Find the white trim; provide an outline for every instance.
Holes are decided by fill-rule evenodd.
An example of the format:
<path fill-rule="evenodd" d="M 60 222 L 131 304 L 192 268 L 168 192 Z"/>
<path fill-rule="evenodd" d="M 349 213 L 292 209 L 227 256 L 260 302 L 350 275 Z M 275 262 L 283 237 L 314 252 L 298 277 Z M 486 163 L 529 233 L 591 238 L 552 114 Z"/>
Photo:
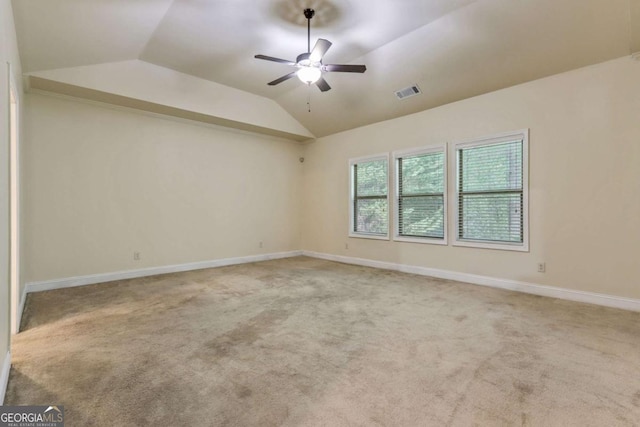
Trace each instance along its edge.
<path fill-rule="evenodd" d="M 11 365 L 11 353 L 9 350 L 6 355 L 2 366 L 2 370 L 0 372 L 0 405 L 3 405 L 5 397 L 8 384 Z"/>
<path fill-rule="evenodd" d="M 409 237 L 394 235 L 393 241 L 398 242 L 426 244 L 442 245 L 446 246 L 448 244 L 446 234 L 447 236 L 446 227 L 445 228 L 445 237 L 442 239 L 430 237 Z"/>
<path fill-rule="evenodd" d="M 507 142 L 512 142 L 514 137 L 521 135 L 528 136 L 529 132 L 529 127 L 517 130 L 498 133 L 477 138 L 471 138 L 453 141 L 452 145 L 455 147 L 469 148 L 478 145 L 489 145 Z"/>
<path fill-rule="evenodd" d="M 299 256 L 305 256 L 350 264 L 396 271 L 462 282 L 560 299 L 580 302 L 621 309 L 640 312 L 640 299 L 636 299 L 536 284 L 512 280 L 452 271 L 380 261 L 302 250 L 224 259 L 142 269 L 75 277 L 45 281 L 27 283 L 22 297 L 21 308 L 23 308 L 27 293 L 79 286 L 139 277 L 217 267 Z M 2 386 L 0 381 L 0 392 Z"/>
<path fill-rule="evenodd" d="M 401 157 L 419 156 L 419 155 L 435 153 L 444 152 L 446 157 L 446 143 L 442 143 L 440 144 L 435 144 L 431 145 L 393 151 L 392 155 L 394 159 Z"/>
<path fill-rule="evenodd" d="M 383 159 L 389 159 L 389 153 L 387 152 L 383 152 L 378 154 L 356 157 L 357 158 L 352 158 L 348 159 L 349 165 L 371 161 L 373 161 Z"/>
<path fill-rule="evenodd" d="M 302 255 L 302 251 L 283 252 L 221 259 L 165 266 L 153 267 L 141 269 L 89 275 L 64 278 L 44 281 L 32 282 L 27 283 L 25 287 L 26 293 L 38 292 L 100 283 L 163 274 L 196 270 L 263 261 L 298 256 Z"/>
<path fill-rule="evenodd" d="M 20 114 L 21 96 L 13 71 L 12 65 L 8 61 L 9 97 L 9 128 L 10 132 L 9 139 L 9 160 L 10 210 L 9 214 L 10 238 L 9 282 L 11 298 L 10 305 L 10 334 L 16 334 L 19 328 L 20 280 L 20 210 L 20 145 L 21 136 L 20 129 L 21 116 Z"/>
<path fill-rule="evenodd" d="M 303 255 L 311 257 L 350 264 L 365 266 L 445 279 L 525 293 L 554 298 L 640 312 L 640 299 L 635 299 L 590 292 L 567 289 L 512 280 L 451 271 L 425 267 L 415 266 L 358 258 L 308 251 L 303 251 Z"/>
<path fill-rule="evenodd" d="M 390 198 L 391 186 L 389 182 L 390 172 L 390 168 L 389 153 L 383 153 L 379 154 L 348 159 L 349 169 L 349 182 L 348 186 L 349 190 L 349 224 L 348 237 L 357 238 L 361 238 L 381 240 L 390 240 L 390 230 L 391 224 L 390 211 Z M 387 164 L 387 232 L 384 234 L 378 234 L 358 232 L 353 231 L 354 229 L 354 185 L 353 166 L 362 163 L 375 161 L 386 160 Z"/>
<path fill-rule="evenodd" d="M 365 233 L 361 232 L 357 233 L 353 232 L 350 232 L 348 236 L 350 238 L 360 238 L 367 239 L 382 240 L 389 241 L 390 239 L 388 234 L 386 235 L 382 235 Z"/>
<path fill-rule="evenodd" d="M 458 239 L 460 240 L 456 240 L 451 244 L 454 246 L 461 247 L 480 248 L 485 249 L 504 250 L 524 252 L 529 252 L 529 248 L 522 245 L 524 244 L 516 243 L 501 242 L 483 241 L 464 240 Z"/>
<path fill-rule="evenodd" d="M 447 143 L 440 144 L 408 149 L 394 151 L 392 154 L 393 162 L 394 189 L 393 198 L 393 210 L 394 214 L 393 229 L 393 241 L 404 242 L 443 245 L 448 245 L 448 156 Z M 443 162 L 443 235 L 442 239 L 430 237 L 408 236 L 401 236 L 399 233 L 400 229 L 399 200 L 399 189 L 400 185 L 399 181 L 398 162 L 400 158 L 417 156 L 442 152 L 444 157 Z"/>
<path fill-rule="evenodd" d="M 453 177 L 455 184 L 452 190 L 453 194 L 454 218 L 450 232 L 452 236 L 452 246 L 455 246 L 514 251 L 529 252 L 529 132 L 529 128 L 491 135 L 480 138 L 459 141 L 451 143 L 451 150 L 450 157 L 454 167 L 451 169 L 456 173 Z M 490 145 L 513 141 L 517 139 L 522 139 L 522 167 L 523 223 L 523 243 L 516 243 L 466 240 L 460 239 L 458 235 L 459 225 L 459 207 L 458 203 L 459 181 L 459 171 L 458 152 L 459 150 L 476 146 Z"/>

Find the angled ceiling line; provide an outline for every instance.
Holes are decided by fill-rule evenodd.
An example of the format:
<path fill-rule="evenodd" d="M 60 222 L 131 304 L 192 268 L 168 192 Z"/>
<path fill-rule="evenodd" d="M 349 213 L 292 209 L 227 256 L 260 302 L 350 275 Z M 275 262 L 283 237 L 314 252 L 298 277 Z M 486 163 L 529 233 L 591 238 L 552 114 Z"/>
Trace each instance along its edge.
<path fill-rule="evenodd" d="M 177 0 L 172 0 L 169 4 L 162 17 L 158 22 L 155 28 L 151 33 L 147 41 L 142 48 L 139 53 L 136 59 L 145 61 L 141 58 L 149 45 L 149 44 L 154 38 L 159 29 L 164 21 L 166 20 L 169 13 L 172 8 Z"/>

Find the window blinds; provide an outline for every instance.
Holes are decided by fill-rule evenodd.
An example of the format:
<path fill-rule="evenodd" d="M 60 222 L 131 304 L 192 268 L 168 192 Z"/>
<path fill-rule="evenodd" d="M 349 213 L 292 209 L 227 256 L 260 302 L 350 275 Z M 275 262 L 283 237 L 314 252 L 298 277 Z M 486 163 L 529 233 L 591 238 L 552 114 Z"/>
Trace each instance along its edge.
<path fill-rule="evenodd" d="M 445 185 L 444 166 L 444 151 L 398 158 L 398 236 L 409 237 L 444 238 L 444 189 Z"/>
<path fill-rule="evenodd" d="M 523 140 L 515 140 L 487 145 L 479 145 L 458 149 L 457 153 L 458 159 L 458 239 L 498 242 L 523 243 Z"/>
<path fill-rule="evenodd" d="M 388 190 L 388 163 L 386 159 L 366 161 L 353 165 L 353 188 L 354 192 L 353 197 L 353 231 L 357 233 L 384 235 L 388 234 L 388 202 L 387 198 Z"/>

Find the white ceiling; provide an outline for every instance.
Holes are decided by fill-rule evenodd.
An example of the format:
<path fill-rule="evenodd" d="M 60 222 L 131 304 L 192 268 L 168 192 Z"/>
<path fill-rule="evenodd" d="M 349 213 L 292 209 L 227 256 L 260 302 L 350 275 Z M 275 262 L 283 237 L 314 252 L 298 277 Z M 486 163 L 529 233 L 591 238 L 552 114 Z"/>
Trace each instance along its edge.
<path fill-rule="evenodd" d="M 27 73 L 46 70 L 137 59 L 272 99 L 314 134 L 319 136 L 411 113 L 543 77 L 630 54 L 638 42 L 632 16 L 636 0 L 253 0 L 13 0 L 13 5 L 23 69 Z M 366 74 L 332 73 L 324 76 L 333 89 L 322 94 L 316 87 L 308 88 L 295 78 L 273 87 L 265 83 L 292 71 L 287 65 L 253 59 L 257 53 L 293 60 L 306 49 L 306 22 L 302 14 L 304 7 L 313 7 L 318 15 L 312 20 L 311 43 L 322 36 L 334 44 L 325 56 L 324 63 L 359 63 L 367 65 Z M 424 94 L 401 101 L 395 98 L 394 91 L 418 83 Z M 312 112 L 307 111 L 307 99 L 310 94 Z"/>

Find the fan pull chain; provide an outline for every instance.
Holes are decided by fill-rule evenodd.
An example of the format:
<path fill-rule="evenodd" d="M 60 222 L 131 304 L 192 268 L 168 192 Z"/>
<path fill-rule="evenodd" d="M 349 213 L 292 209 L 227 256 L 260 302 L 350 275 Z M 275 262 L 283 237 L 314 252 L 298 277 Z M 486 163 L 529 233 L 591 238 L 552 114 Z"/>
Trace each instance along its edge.
<path fill-rule="evenodd" d="M 308 87 L 307 100 L 308 111 L 310 114 L 311 110 L 310 100 L 311 92 L 311 84 L 309 83 L 307 85 Z"/>

